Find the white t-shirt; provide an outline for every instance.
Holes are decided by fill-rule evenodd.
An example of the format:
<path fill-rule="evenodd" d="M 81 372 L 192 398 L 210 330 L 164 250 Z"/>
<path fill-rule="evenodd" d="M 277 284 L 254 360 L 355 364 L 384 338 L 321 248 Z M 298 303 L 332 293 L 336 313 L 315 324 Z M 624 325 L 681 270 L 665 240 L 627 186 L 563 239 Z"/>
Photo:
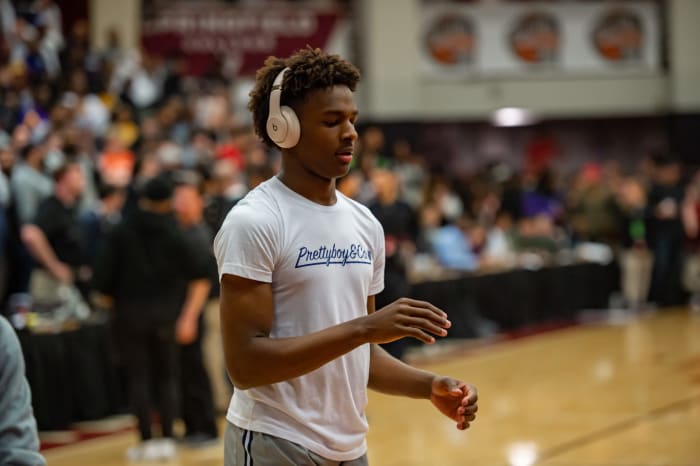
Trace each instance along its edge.
<path fill-rule="evenodd" d="M 318 205 L 293 191 L 274 176 L 253 190 L 230 211 L 213 243 L 220 275 L 231 274 L 271 284 L 274 298 L 274 317 L 270 338 L 281 338 L 305 335 L 365 315 L 367 297 L 379 293 L 384 287 L 384 237 L 381 225 L 367 208 L 337 192 L 337 202 L 331 206 Z M 305 375 L 287 381 L 245 390 L 235 390 L 227 415 L 228 420 L 241 428 L 269 434 L 292 441 L 330 460 L 347 462 L 365 454 L 367 424 L 365 413 L 369 367 L 370 346 L 365 344 Z"/>

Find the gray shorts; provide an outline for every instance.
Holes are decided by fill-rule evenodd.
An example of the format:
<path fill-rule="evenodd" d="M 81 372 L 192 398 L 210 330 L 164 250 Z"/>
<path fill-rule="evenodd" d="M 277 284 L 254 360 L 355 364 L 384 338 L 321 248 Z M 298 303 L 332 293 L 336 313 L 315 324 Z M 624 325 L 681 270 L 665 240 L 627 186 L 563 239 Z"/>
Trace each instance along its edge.
<path fill-rule="evenodd" d="M 368 466 L 367 454 L 359 458 L 351 461 L 339 462 L 326 459 L 314 453 L 295 443 L 280 438 L 257 432 L 245 430 L 227 422 L 224 445 L 224 452 L 225 466 Z"/>

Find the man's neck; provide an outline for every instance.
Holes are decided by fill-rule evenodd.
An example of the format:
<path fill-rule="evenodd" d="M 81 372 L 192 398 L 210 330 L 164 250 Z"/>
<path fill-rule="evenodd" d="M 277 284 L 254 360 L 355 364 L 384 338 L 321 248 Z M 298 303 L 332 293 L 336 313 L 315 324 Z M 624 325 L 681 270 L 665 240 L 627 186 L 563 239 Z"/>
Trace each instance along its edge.
<path fill-rule="evenodd" d="M 398 196 L 396 195 L 386 195 L 382 196 L 379 196 L 378 199 L 380 204 L 384 206 L 389 206 L 393 205 L 397 202 Z"/>
<path fill-rule="evenodd" d="M 181 226 L 186 229 L 193 228 L 203 220 L 203 217 L 199 216 L 200 217 L 186 219 L 182 218 L 178 219 Z"/>
<path fill-rule="evenodd" d="M 29 159 L 25 161 L 25 165 L 31 168 L 36 171 L 41 173 L 42 171 L 41 161 L 31 160 L 33 159 Z"/>
<path fill-rule="evenodd" d="M 335 179 L 327 180 L 320 177 L 310 177 L 306 180 L 302 180 L 298 177 L 289 176 L 283 169 L 278 176 L 279 180 L 296 193 L 315 203 L 327 206 L 333 205 L 337 202 L 336 191 L 336 184 Z"/>

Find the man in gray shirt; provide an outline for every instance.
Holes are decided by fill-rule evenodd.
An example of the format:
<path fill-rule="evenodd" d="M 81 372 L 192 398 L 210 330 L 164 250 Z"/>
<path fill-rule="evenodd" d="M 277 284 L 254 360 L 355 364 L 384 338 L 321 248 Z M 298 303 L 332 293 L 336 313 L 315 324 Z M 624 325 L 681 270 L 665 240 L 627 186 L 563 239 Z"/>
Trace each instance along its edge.
<path fill-rule="evenodd" d="M 0 315 L 0 414 L 0 464 L 8 466 L 45 466 L 46 462 L 39 452 L 39 443 L 36 424 L 31 405 L 31 394 L 25 375 L 25 369 L 23 356 L 19 342 L 14 331 L 6 319 Z"/>

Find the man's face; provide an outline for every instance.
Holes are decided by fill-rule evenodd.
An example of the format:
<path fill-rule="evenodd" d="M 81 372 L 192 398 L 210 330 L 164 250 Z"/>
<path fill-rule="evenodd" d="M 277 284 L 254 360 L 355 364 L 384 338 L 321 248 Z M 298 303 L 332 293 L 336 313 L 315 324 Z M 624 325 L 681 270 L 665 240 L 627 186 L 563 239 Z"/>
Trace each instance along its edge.
<path fill-rule="evenodd" d="M 399 185 L 397 176 L 389 170 L 381 169 L 375 169 L 372 175 L 372 180 L 376 190 L 381 200 L 391 202 L 395 200 L 398 195 Z"/>
<path fill-rule="evenodd" d="M 68 168 L 64 176 L 64 180 L 62 182 L 67 185 L 72 195 L 78 197 L 82 194 L 85 184 L 85 178 L 81 169 L 80 165 L 76 164 L 71 164 Z"/>
<path fill-rule="evenodd" d="M 14 152 L 11 148 L 7 147 L 7 148 L 0 149 L 0 170 L 7 172 L 11 170 L 15 163 L 15 157 Z"/>
<path fill-rule="evenodd" d="M 187 185 L 179 186 L 175 189 L 173 199 L 173 208 L 178 220 L 187 225 L 195 223 L 201 216 L 203 208 L 203 201 L 199 192 L 195 187 Z"/>
<path fill-rule="evenodd" d="M 354 126 L 358 112 L 352 91 L 345 85 L 337 85 L 328 88 L 312 91 L 296 110 L 298 116 L 300 120 L 301 132 L 299 143 L 290 150 L 292 163 L 299 164 L 303 171 L 312 176 L 329 180 L 343 176 L 348 172 L 355 148 L 355 143 L 358 136 Z"/>

